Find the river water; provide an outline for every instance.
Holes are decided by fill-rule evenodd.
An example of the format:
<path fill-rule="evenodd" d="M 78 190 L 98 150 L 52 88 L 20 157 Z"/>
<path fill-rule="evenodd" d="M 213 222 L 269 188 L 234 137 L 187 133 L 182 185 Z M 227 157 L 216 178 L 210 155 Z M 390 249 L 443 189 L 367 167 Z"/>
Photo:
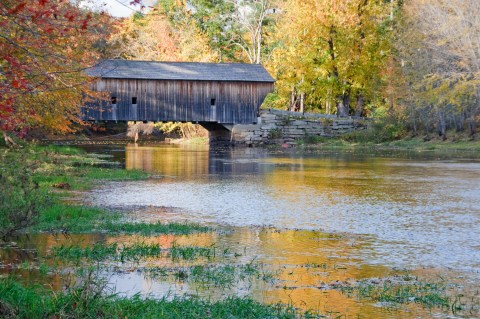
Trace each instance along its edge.
<path fill-rule="evenodd" d="M 108 183 L 90 193 L 90 200 L 97 205 L 113 207 L 163 207 L 162 213 L 138 216 L 144 218 L 217 224 L 244 227 L 269 225 L 278 228 L 316 230 L 329 233 L 345 233 L 373 239 L 367 248 L 357 252 L 357 256 L 373 264 L 412 269 L 430 267 L 460 270 L 480 276 L 480 161 L 464 155 L 460 160 L 443 154 L 427 153 L 380 153 L 333 151 L 310 154 L 247 148 L 211 150 L 205 147 L 189 147 L 167 146 L 147 147 L 129 146 L 124 149 L 110 149 L 106 151 L 128 169 L 143 169 L 159 176 L 149 181 Z"/>
<path fill-rule="evenodd" d="M 480 161 L 478 154 L 420 152 L 324 151 L 300 152 L 296 150 L 272 150 L 256 148 L 210 149 L 205 146 L 129 146 L 86 147 L 88 152 L 101 153 L 118 167 L 143 170 L 153 173 L 151 179 L 140 181 L 106 182 L 85 194 L 84 199 L 94 205 L 121 211 L 127 221 L 191 222 L 215 226 L 218 231 L 202 234 L 182 235 L 138 236 L 98 234 L 67 235 L 37 234 L 18 239 L 14 247 L 0 247 L 0 272 L 8 273 L 13 269 L 28 282 L 38 281 L 61 291 L 70 268 L 48 274 L 48 282 L 42 282 L 41 270 L 24 269 L 59 245 L 88 247 L 96 243 L 127 245 L 138 243 L 157 244 L 166 249 L 178 246 L 214 247 L 218 253 L 211 259 L 177 262 L 161 257 L 124 263 L 109 261 L 101 265 L 101 275 L 116 294 L 128 296 L 139 295 L 161 298 L 184 297 L 193 295 L 215 300 L 228 296 L 248 296 L 264 303 L 288 303 L 300 308 L 317 310 L 331 318 L 477 318 L 480 311 L 480 297 L 478 291 L 480 280 Z M 413 303 L 406 305 L 381 304 L 331 288 L 332 283 L 386 278 L 405 273 L 448 284 L 449 295 L 464 294 L 472 306 L 454 314 L 448 309 L 429 309 Z M 194 278 L 191 269 L 197 266 L 218 270 L 205 282 Z M 236 279 L 227 284 L 215 284 L 229 266 L 237 267 Z M 257 265 L 257 275 L 253 277 L 240 271 L 253 264 Z M 153 269 L 170 272 L 156 277 L 147 273 Z"/>

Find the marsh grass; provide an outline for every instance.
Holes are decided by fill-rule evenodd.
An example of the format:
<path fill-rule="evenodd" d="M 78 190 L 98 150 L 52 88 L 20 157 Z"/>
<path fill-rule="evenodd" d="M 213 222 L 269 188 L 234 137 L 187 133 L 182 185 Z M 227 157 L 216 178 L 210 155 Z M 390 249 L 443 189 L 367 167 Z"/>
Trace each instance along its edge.
<path fill-rule="evenodd" d="M 108 260 L 122 262 L 132 261 L 137 262 L 141 260 L 155 257 L 160 258 L 170 258 L 173 262 L 178 262 L 182 260 L 191 261 L 201 258 L 211 261 L 215 258 L 215 247 L 175 246 L 168 248 L 163 248 L 158 244 L 155 243 L 151 244 L 142 242 L 134 243 L 129 245 L 113 243 L 108 245 L 97 241 L 94 245 L 86 247 L 81 247 L 77 245 L 62 246 L 52 247 L 49 257 L 72 262 L 88 261 L 99 262 Z"/>
<path fill-rule="evenodd" d="M 121 213 L 111 211 L 103 208 L 75 205 L 64 203 L 57 200 L 51 205 L 44 207 L 41 211 L 38 221 L 30 230 L 34 232 L 67 233 L 90 233 L 127 234 L 135 234 L 147 236 L 151 235 L 166 234 L 184 235 L 203 232 L 212 232 L 212 228 L 197 224 L 179 223 L 163 223 L 159 222 L 153 223 L 133 223 L 123 222 Z"/>
<path fill-rule="evenodd" d="M 316 140 L 308 138 L 299 141 L 299 146 L 309 149 L 313 148 L 330 149 L 336 150 L 341 149 L 349 150 L 354 149 L 398 150 L 431 151 L 446 151 L 453 152 L 457 151 L 478 152 L 480 149 L 480 140 L 468 140 L 464 138 L 453 138 L 446 141 L 432 139 L 427 141 L 422 138 L 416 137 L 411 138 L 405 137 L 401 139 L 378 139 L 374 132 L 370 135 L 364 135 L 364 132 L 357 132 L 336 138 L 320 139 Z"/>
<path fill-rule="evenodd" d="M 266 282 L 271 282 L 270 276 L 274 272 L 267 272 L 264 264 L 253 262 L 245 264 L 218 264 L 196 265 L 184 267 L 147 267 L 142 270 L 147 278 L 166 280 L 170 278 L 176 281 L 183 282 L 194 283 L 199 285 L 204 288 L 211 287 L 225 289 L 237 286 L 242 282 L 246 282 L 250 284 L 255 280 L 260 280 Z"/>
<path fill-rule="evenodd" d="M 42 318 L 146 318 L 176 318 L 180 319 L 201 318 L 274 318 L 283 319 L 306 318 L 316 318 L 321 317 L 309 312 L 302 312 L 291 306 L 279 304 L 273 305 L 264 305 L 248 298 L 228 297 L 223 300 L 215 302 L 196 298 L 175 298 L 173 300 L 141 298 L 138 294 L 132 298 L 122 298 L 118 296 L 105 294 L 101 287 L 98 290 L 96 285 L 92 286 L 87 282 L 79 287 L 71 288 L 64 292 L 54 292 L 43 287 L 37 286 L 25 287 L 11 279 L 0 279 L 0 314 L 2 318 L 27 318 L 31 319 Z"/>
<path fill-rule="evenodd" d="M 112 165 L 105 167 L 106 161 L 93 154 L 88 154 L 84 151 L 80 149 L 71 147 L 45 146 L 33 146 L 29 145 L 26 149 L 10 153 L 13 160 L 22 154 L 28 154 L 28 158 L 25 164 L 34 168 L 34 179 L 41 187 L 49 189 L 54 185 L 59 184 L 68 184 L 68 188 L 74 190 L 86 190 L 96 185 L 99 180 L 138 180 L 147 178 L 149 175 L 145 172 L 137 170 L 126 170 Z"/>
<path fill-rule="evenodd" d="M 124 262 L 129 261 L 138 261 L 145 258 L 158 257 L 167 250 L 161 248 L 158 244 L 135 243 L 128 246 L 115 243 L 111 244 L 95 243 L 93 246 L 83 247 L 73 245 L 69 246 L 63 246 L 53 247 L 50 254 L 50 258 L 57 258 L 66 261 L 82 261 L 82 260 L 98 262 L 108 260 Z"/>
<path fill-rule="evenodd" d="M 38 232 L 44 232 L 85 233 L 103 230 L 103 225 L 107 224 L 110 225 L 118 218 L 114 214 L 103 209 L 92 207 L 73 205 L 57 202 L 52 205 L 44 208 L 40 214 L 38 224 L 32 227 L 31 231 Z"/>
<path fill-rule="evenodd" d="M 216 257 L 216 247 L 213 245 L 209 247 L 185 246 L 177 246 L 175 245 L 170 248 L 169 253 L 170 256 L 173 261 L 186 260 L 193 260 L 197 259 L 201 257 L 205 258 L 210 261 Z"/>
<path fill-rule="evenodd" d="M 450 308 L 453 302 L 446 292 L 446 286 L 442 283 L 435 283 L 415 281 L 409 282 L 392 282 L 386 281 L 381 284 L 373 284 L 369 282 L 360 282 L 356 285 L 350 286 L 344 286 L 338 287 L 342 292 L 355 295 L 360 298 L 367 298 L 372 300 L 381 302 L 399 304 L 416 303 L 429 308 L 438 307 L 446 309 Z"/>
<path fill-rule="evenodd" d="M 104 229 L 110 233 L 133 234 L 140 234 L 145 236 L 159 234 L 169 234 L 184 235 L 194 233 L 204 232 L 208 232 L 212 231 L 212 228 L 204 226 L 198 224 L 176 223 L 172 223 L 164 224 L 160 222 L 152 223 L 132 223 L 108 222 L 103 225 L 103 229 Z"/>

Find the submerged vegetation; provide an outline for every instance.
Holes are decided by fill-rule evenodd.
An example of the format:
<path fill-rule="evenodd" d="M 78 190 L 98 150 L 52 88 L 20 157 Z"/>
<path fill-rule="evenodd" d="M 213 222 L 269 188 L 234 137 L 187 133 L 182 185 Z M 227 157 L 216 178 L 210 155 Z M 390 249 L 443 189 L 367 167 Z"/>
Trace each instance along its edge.
<path fill-rule="evenodd" d="M 312 255 L 298 264 L 267 263 L 248 251 L 250 248 L 231 247 L 222 240 L 235 233 L 235 228 L 223 233 L 207 226 L 187 223 L 129 222 L 124 213 L 96 207 L 84 206 L 74 200 L 77 192 L 93 187 L 103 180 L 135 180 L 148 178 L 148 174 L 138 171 L 126 171 L 96 155 L 89 155 L 78 149 L 65 147 L 42 147 L 25 145 L 21 150 L 7 149 L 1 155 L 0 172 L 7 186 L 2 189 L 2 218 L 11 231 L 2 233 L 5 240 L 0 246 L 0 256 L 6 259 L 0 262 L 0 269 L 5 273 L 0 280 L 0 316 L 6 318 L 85 317 L 134 318 L 231 318 L 341 318 L 342 314 L 330 312 L 320 307 L 314 309 L 298 304 L 277 304 L 278 300 L 256 300 L 245 297 L 249 291 L 280 291 L 285 294 L 308 290 L 322 294 L 328 291 L 340 290 L 348 298 L 357 299 L 361 302 L 378 302 L 387 307 L 398 304 L 413 305 L 455 313 L 467 310 L 478 314 L 478 297 L 473 297 L 468 303 L 448 286 L 442 283 L 414 280 L 407 282 L 364 280 L 351 285 L 339 285 L 333 282 L 324 286 L 317 284 L 324 278 L 333 278 L 347 271 L 347 266 L 335 260 L 318 260 Z M 185 291 L 168 293 L 155 299 L 134 292 L 125 296 L 120 295 L 108 280 L 108 276 L 119 276 L 130 274 L 152 281 L 173 286 L 187 287 Z M 301 236 L 313 236 L 316 243 L 343 240 L 341 236 L 312 231 Z M 21 181 L 17 183 L 7 167 L 15 162 L 14 171 L 21 171 Z M 24 203 L 14 196 L 10 202 L 8 196 L 19 189 L 26 195 Z M 283 233 L 279 229 L 263 229 L 260 238 L 270 231 L 273 239 Z M 298 231 L 285 231 L 285 238 L 289 238 Z M 9 216 L 21 216 L 20 224 Z M 302 284 L 302 276 L 306 276 L 306 284 Z"/>

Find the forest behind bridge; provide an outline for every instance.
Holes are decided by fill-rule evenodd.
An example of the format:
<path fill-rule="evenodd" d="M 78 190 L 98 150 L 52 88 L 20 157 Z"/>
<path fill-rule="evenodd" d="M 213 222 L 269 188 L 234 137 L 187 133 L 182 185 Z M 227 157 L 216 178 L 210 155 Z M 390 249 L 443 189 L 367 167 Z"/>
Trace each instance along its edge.
<path fill-rule="evenodd" d="M 137 5 L 129 18 L 115 18 L 102 11 L 102 5 L 96 2 L 86 5 L 86 1 L 32 0 L 5 0 L 0 5 L 0 127 L 7 142 L 12 135 L 23 136 L 32 128 L 40 127 L 56 132 L 69 132 L 76 128 L 80 106 L 97 95 L 89 90 L 90 80 L 83 71 L 103 58 L 169 61 L 226 62 L 262 63 L 277 81 L 274 93 L 269 96 L 263 107 L 351 116 L 366 116 L 378 119 L 383 136 L 394 139 L 412 134 L 437 133 L 445 139 L 449 129 L 471 136 L 475 134 L 480 115 L 479 92 L 480 42 L 480 3 L 475 0 L 301 0 L 189 0 L 161 0 L 151 6 L 136 0 Z"/>

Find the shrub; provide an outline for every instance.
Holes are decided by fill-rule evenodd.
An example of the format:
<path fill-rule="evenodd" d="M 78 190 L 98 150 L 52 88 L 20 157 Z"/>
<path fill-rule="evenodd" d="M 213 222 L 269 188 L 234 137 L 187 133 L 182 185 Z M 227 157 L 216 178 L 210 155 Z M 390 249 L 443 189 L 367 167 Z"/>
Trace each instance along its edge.
<path fill-rule="evenodd" d="M 271 139 L 278 139 L 282 137 L 283 135 L 282 129 L 280 128 L 273 128 L 275 129 L 271 129 L 268 133 L 268 138 Z"/>
<path fill-rule="evenodd" d="M 45 201 L 45 197 L 41 193 L 38 184 L 32 180 L 32 173 L 25 163 L 26 156 L 20 156 L 16 157 L 3 157 L 0 166 L 0 237 L 5 238 L 33 224 L 38 216 L 40 204 Z"/>
<path fill-rule="evenodd" d="M 357 131 L 349 134 L 345 134 L 342 138 L 348 141 L 352 142 L 367 143 L 365 142 L 379 143 L 397 140 L 402 138 L 406 136 L 407 131 L 403 125 L 398 122 L 383 120 L 376 120 L 372 125 L 365 130 L 361 131 Z"/>

